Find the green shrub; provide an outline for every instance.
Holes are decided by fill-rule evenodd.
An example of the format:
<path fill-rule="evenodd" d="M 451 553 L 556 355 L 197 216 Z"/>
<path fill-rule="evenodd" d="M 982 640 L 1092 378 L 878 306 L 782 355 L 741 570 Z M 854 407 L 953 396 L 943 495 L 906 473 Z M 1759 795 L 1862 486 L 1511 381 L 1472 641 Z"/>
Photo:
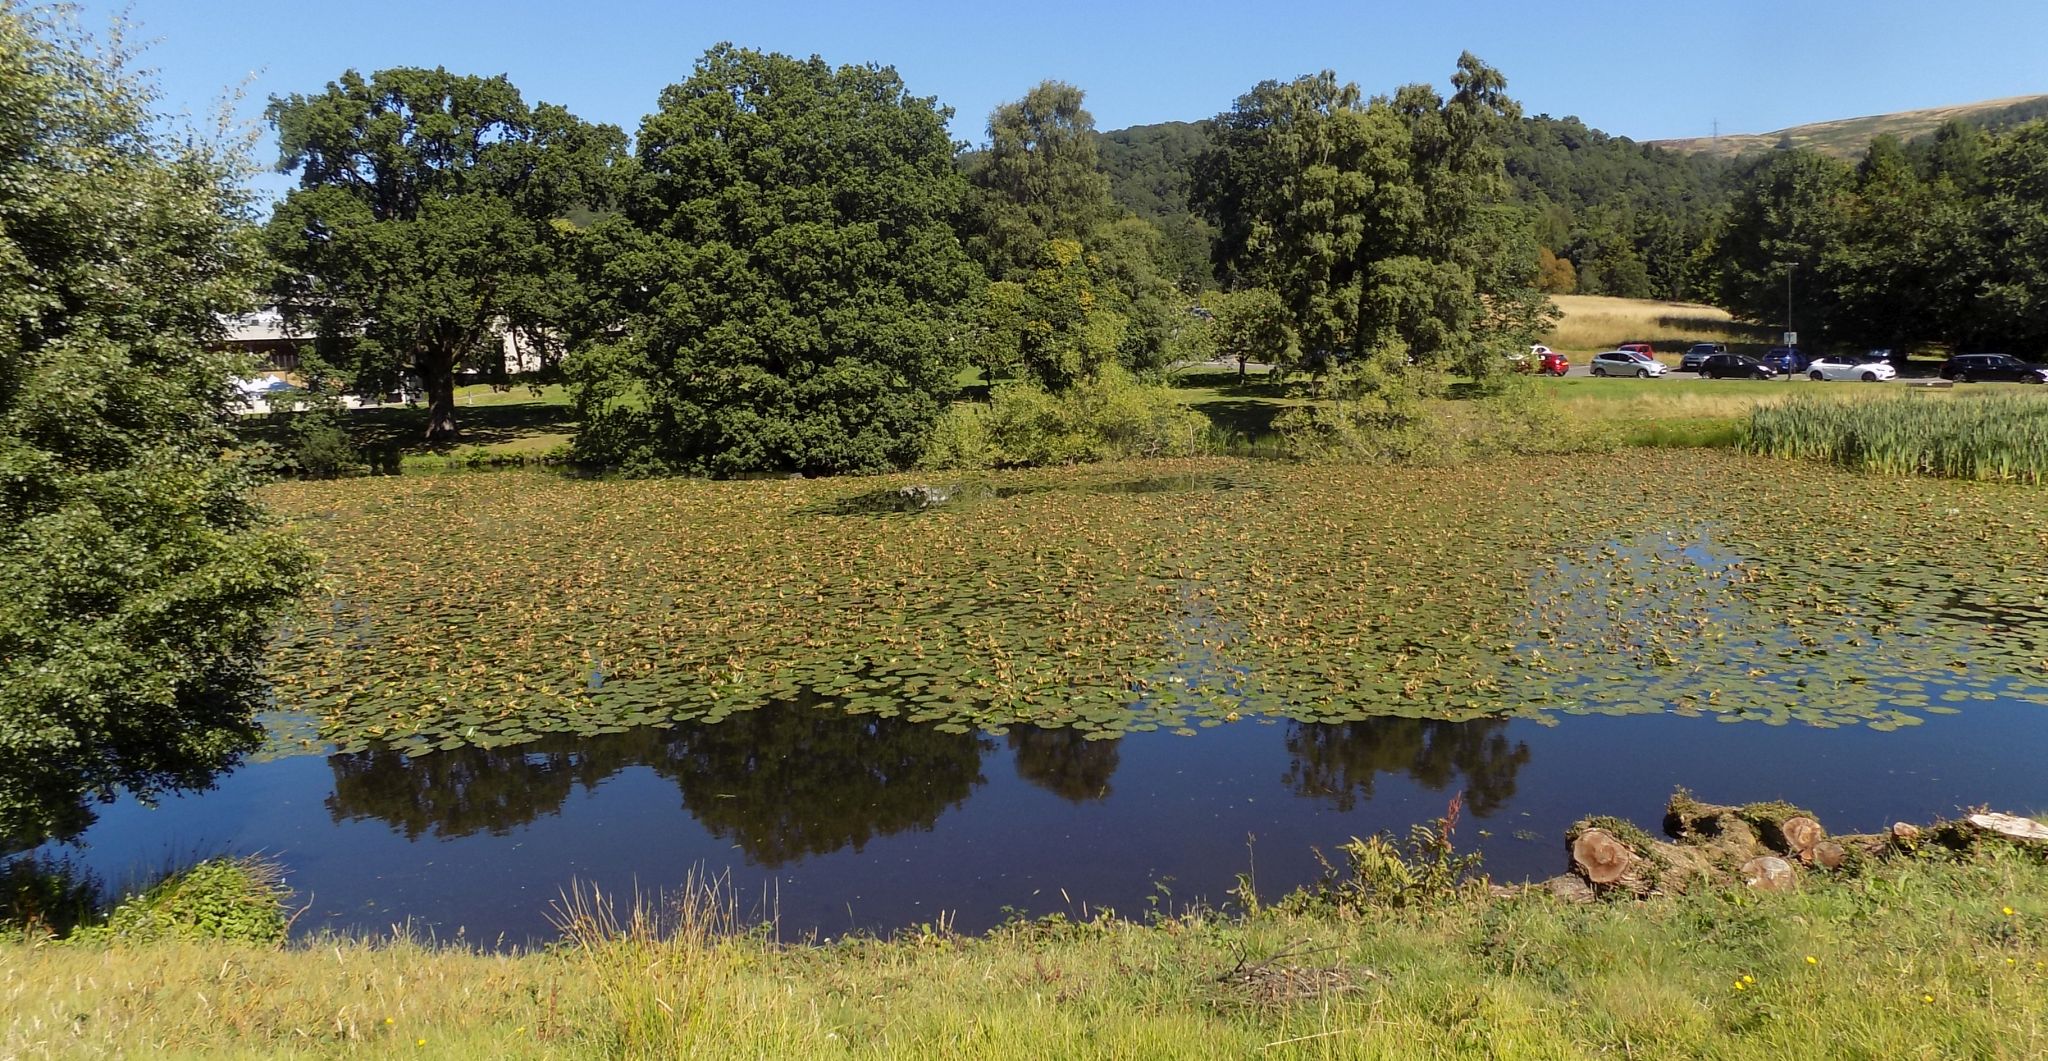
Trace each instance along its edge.
<path fill-rule="evenodd" d="M 291 453 L 301 475 L 315 479 L 333 479 L 354 473 L 364 468 L 363 457 L 354 444 L 347 430 L 332 418 L 315 414 L 301 414 L 308 417 L 294 428 L 295 444 Z"/>
<path fill-rule="evenodd" d="M 118 904 L 102 923 L 80 928 L 69 938 L 82 942 L 142 943 L 169 940 L 216 940 L 275 945 L 285 941 L 290 921 L 284 905 L 289 893 L 276 866 L 256 859 L 210 859 L 167 878 Z"/>
<path fill-rule="evenodd" d="M 1044 466 L 1133 457 L 1189 456 L 1203 451 L 1208 439 L 1208 420 L 1188 406 L 1172 388 L 1141 382 L 1120 367 L 1107 366 L 1056 394 L 1030 381 L 998 384 L 987 405 L 957 403 L 935 426 L 920 464 L 936 468 Z"/>
<path fill-rule="evenodd" d="M 1610 451 L 1620 443 L 1612 428 L 1571 417 L 1553 397 L 1528 380 L 1505 378 L 1492 381 L 1483 397 L 1457 401 L 1441 400 L 1442 378 L 1435 373 L 1382 359 L 1334 377 L 1329 387 L 1331 398 L 1287 412 L 1275 421 L 1286 455 L 1297 460 L 1336 460 L 1421 465 L 1451 465 L 1470 458 L 1506 453 L 1529 455 Z"/>

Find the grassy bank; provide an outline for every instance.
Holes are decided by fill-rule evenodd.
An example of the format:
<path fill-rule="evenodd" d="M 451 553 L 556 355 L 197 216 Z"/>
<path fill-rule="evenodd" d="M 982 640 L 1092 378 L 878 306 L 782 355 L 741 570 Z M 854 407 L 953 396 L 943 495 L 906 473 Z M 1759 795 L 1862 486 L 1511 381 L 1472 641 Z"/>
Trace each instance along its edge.
<path fill-rule="evenodd" d="M 1471 896 L 1431 907 L 1269 910 L 1241 920 L 1191 914 L 1152 922 L 1025 923 L 972 939 L 934 931 L 788 948 L 730 928 L 715 897 L 683 904 L 660 933 L 593 914 L 561 948 L 506 957 L 409 941 L 320 940 L 287 948 L 181 941 L 137 945 L 0 943 L 0 1056 L 864 1057 L 1701 1057 L 2036 1057 L 2048 1050 L 2048 872 L 2041 857 L 1998 845 L 1960 862 L 1936 855 L 1876 864 L 1858 879 L 1813 878 L 1802 890 L 1775 896 L 1728 889 L 1654 901 L 1568 905 L 1539 892 L 1498 901 Z"/>

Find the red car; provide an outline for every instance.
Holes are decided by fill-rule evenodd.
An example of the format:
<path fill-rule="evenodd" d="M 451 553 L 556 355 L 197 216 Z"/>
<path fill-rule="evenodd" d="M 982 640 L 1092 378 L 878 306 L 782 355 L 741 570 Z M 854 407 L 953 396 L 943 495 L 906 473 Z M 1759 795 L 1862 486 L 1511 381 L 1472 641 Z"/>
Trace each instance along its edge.
<path fill-rule="evenodd" d="M 1564 376 L 1568 371 L 1571 364 L 1565 355 L 1552 351 L 1546 350 L 1539 356 L 1537 370 L 1541 375 Z"/>
<path fill-rule="evenodd" d="M 1617 345 L 1616 349 L 1620 350 L 1637 352 L 1654 358 L 1656 352 L 1651 344 L 1647 342 L 1626 342 Z"/>

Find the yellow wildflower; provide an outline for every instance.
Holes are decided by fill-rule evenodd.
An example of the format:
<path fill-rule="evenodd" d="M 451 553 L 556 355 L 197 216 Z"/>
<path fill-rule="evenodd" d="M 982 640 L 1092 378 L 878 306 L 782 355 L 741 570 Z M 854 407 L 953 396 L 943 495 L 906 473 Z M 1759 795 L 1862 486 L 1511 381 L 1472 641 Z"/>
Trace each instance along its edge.
<path fill-rule="evenodd" d="M 1755 984 L 1756 982 L 1755 978 L 1752 975 L 1746 974 L 1741 979 L 1748 984 Z"/>
<path fill-rule="evenodd" d="M 2002 908 L 2002 913 L 2008 917 L 2016 915 L 2016 910 L 2010 906 L 2006 906 Z"/>
<path fill-rule="evenodd" d="M 1935 1001 L 1934 997 L 1930 994 L 1923 994 L 1922 999 L 1923 1003 L 1930 1004 Z"/>
<path fill-rule="evenodd" d="M 1818 961 L 1817 957 L 1812 955 L 1806 955 L 1804 961 L 1810 965 L 1817 965 Z"/>

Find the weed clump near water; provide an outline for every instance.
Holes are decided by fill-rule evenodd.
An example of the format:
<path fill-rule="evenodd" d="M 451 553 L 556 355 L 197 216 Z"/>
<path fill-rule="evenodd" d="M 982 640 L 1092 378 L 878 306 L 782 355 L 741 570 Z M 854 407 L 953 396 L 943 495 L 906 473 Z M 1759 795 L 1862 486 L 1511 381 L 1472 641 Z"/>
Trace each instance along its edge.
<path fill-rule="evenodd" d="M 285 942 L 291 920 L 286 904 L 289 894 L 279 865 L 256 858 L 217 858 L 199 862 L 105 908 L 99 881 L 67 862 L 21 860 L 8 865 L 0 877 L 0 924 L 32 937 L 53 938 L 80 944 L 144 944 L 174 941 L 218 941 L 275 946 Z"/>

